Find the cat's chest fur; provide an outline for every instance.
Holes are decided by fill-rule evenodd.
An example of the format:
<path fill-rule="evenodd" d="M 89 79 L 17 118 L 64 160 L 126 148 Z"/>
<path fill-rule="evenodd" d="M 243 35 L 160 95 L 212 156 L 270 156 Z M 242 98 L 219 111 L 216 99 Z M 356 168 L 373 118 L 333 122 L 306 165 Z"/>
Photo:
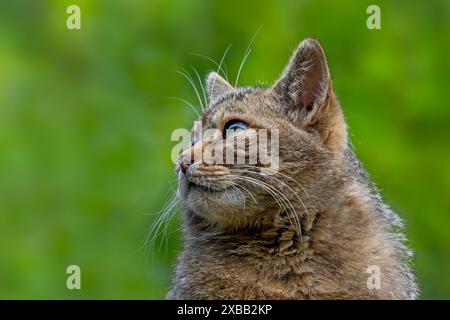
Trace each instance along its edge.
<path fill-rule="evenodd" d="M 349 197 L 343 206 L 320 213 L 311 229 L 304 233 L 301 239 L 295 239 L 286 244 L 289 235 L 280 231 L 277 238 L 264 243 L 259 241 L 238 245 L 222 241 L 188 242 L 184 252 L 180 255 L 175 272 L 174 286 L 167 296 L 171 299 L 377 299 L 407 299 L 414 296 L 415 288 L 411 284 L 410 274 L 406 270 L 397 250 L 400 242 L 393 241 L 392 234 L 387 231 L 383 221 L 372 211 L 376 209 L 368 207 L 358 198 Z M 370 266 L 375 266 L 381 269 L 380 288 L 370 288 L 367 284 L 370 274 Z"/>
<path fill-rule="evenodd" d="M 349 268 L 341 264 L 336 257 L 324 257 L 311 251 L 308 258 L 304 253 L 289 255 L 269 255 L 265 257 L 243 256 L 228 256 L 201 250 L 195 254 L 187 251 L 181 256 L 177 270 L 181 276 L 177 280 L 177 285 L 167 297 L 178 299 L 319 299 L 336 298 L 344 299 L 350 297 L 349 291 L 351 287 L 364 287 L 363 271 L 358 278 L 358 272 L 352 272 L 352 279 L 341 276 L 344 270 L 336 271 L 336 263 L 344 269 Z M 352 299 L 361 296 L 368 297 L 368 293 L 363 290 L 359 294 L 352 289 Z"/>

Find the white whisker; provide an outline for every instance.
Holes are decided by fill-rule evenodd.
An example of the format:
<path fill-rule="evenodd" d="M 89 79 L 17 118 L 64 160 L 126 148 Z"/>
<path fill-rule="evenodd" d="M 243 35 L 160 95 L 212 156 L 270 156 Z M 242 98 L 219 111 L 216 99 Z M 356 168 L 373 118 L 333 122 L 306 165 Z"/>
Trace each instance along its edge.
<path fill-rule="evenodd" d="M 206 92 L 203 85 L 203 81 L 202 81 L 200 76 L 197 70 L 192 66 L 191 67 L 191 68 L 194 72 L 196 75 L 197 79 L 199 83 L 203 94 L 204 102 L 205 106 L 209 105 L 208 104 L 208 100 L 206 94 Z"/>
<path fill-rule="evenodd" d="M 203 58 L 206 59 L 214 64 L 218 67 L 217 71 L 216 71 L 217 73 L 222 72 L 226 80 L 229 81 L 228 78 L 227 72 L 223 69 L 222 64 L 228 52 L 232 45 L 231 43 L 225 50 L 220 62 L 218 63 L 213 59 L 205 55 L 193 53 L 191 53 L 191 55 L 198 56 Z"/>
<path fill-rule="evenodd" d="M 263 26 L 261 25 L 255 33 L 251 39 L 249 43 L 245 52 L 239 68 L 235 82 L 235 87 L 237 87 L 241 71 L 251 51 L 251 46 L 253 43 L 256 37 L 262 28 Z"/>
<path fill-rule="evenodd" d="M 172 70 L 172 72 L 175 72 L 181 75 L 189 82 L 193 89 L 197 97 L 199 102 L 202 109 L 203 110 L 204 110 L 204 106 L 199 92 L 195 84 L 195 83 L 187 71 Z"/>
<path fill-rule="evenodd" d="M 300 237 L 301 239 L 301 227 L 299 219 L 298 221 L 298 216 L 292 204 L 282 192 L 271 185 L 264 182 L 263 181 L 246 176 L 236 175 L 229 175 L 236 179 L 240 179 L 254 184 L 260 187 L 265 190 L 274 197 L 281 209 L 285 209 L 291 224 L 295 224 Z M 294 220 L 296 222 L 291 221 L 291 215 Z"/>
<path fill-rule="evenodd" d="M 196 114 L 199 119 L 200 117 L 200 113 L 198 111 L 192 104 L 185 100 L 181 98 L 170 96 L 166 97 L 163 98 L 165 98 L 177 100 L 182 102 L 188 105 Z"/>
<path fill-rule="evenodd" d="M 231 48 L 231 43 L 226 49 L 224 53 L 218 66 L 217 72 L 222 69 L 222 65 L 230 48 Z M 216 83 L 216 79 L 214 79 L 214 82 L 213 82 L 211 91 L 214 92 L 215 85 Z M 225 76 L 227 81 L 228 81 L 228 77 L 227 72 L 224 72 L 224 76 Z"/>

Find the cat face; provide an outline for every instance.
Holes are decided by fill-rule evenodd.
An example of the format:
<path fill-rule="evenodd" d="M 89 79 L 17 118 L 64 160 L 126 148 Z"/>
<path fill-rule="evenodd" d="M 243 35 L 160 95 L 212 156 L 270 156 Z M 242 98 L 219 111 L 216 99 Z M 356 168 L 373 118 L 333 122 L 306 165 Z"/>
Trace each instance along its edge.
<path fill-rule="evenodd" d="M 264 89 L 248 88 L 234 88 L 216 73 L 209 74 L 206 85 L 211 102 L 193 129 L 194 137 L 192 147 L 181 155 L 177 167 L 181 202 L 185 210 L 206 220 L 217 226 L 228 228 L 244 228 L 254 225 L 259 225 L 282 214 L 293 223 L 298 223 L 307 216 L 310 211 L 315 211 L 325 204 L 336 183 L 344 150 L 347 144 L 346 129 L 341 110 L 333 93 L 325 56 L 318 42 L 309 38 L 300 44 L 281 77 L 272 87 Z M 239 154 L 245 162 L 237 161 Z M 257 155 L 252 157 L 256 149 Z M 226 159 L 227 152 L 230 157 Z"/>

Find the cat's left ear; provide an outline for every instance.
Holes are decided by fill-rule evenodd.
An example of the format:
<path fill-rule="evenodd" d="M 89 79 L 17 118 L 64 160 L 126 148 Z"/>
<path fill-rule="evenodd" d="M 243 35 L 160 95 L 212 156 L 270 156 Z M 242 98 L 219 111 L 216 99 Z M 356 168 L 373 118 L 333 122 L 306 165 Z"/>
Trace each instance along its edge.
<path fill-rule="evenodd" d="M 209 100 L 212 101 L 216 100 L 218 97 L 229 92 L 233 90 L 233 87 L 224 79 L 217 73 L 215 72 L 210 72 L 207 77 L 206 84 Z"/>
<path fill-rule="evenodd" d="M 336 98 L 333 93 L 331 79 L 325 55 L 319 43 L 313 39 L 306 39 L 298 47 L 280 78 L 273 87 L 274 92 L 281 100 L 285 111 L 296 125 L 305 129 L 313 129 L 320 133 L 325 144 L 330 150 L 338 152 L 343 150 L 347 142 L 347 138 L 346 127 L 342 112 Z"/>

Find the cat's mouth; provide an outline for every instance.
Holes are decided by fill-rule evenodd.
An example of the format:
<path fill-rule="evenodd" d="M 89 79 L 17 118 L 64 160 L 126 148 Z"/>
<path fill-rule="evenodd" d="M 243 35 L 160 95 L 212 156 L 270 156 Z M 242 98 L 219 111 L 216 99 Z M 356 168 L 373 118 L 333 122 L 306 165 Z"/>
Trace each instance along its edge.
<path fill-rule="evenodd" d="M 210 183 L 200 182 L 195 182 L 189 181 L 188 183 L 188 187 L 190 190 L 193 189 L 201 192 L 210 193 L 208 194 L 217 193 L 221 193 L 227 190 L 232 188 L 232 186 L 220 186 L 214 185 Z"/>
<path fill-rule="evenodd" d="M 186 191 L 192 191 L 204 194 L 217 194 L 226 191 L 231 188 L 233 184 L 227 177 L 226 169 L 221 167 L 216 169 L 215 171 L 201 167 L 200 168 L 194 164 L 192 164 L 187 172 L 183 173 L 179 173 L 179 178 L 183 185 Z"/>

